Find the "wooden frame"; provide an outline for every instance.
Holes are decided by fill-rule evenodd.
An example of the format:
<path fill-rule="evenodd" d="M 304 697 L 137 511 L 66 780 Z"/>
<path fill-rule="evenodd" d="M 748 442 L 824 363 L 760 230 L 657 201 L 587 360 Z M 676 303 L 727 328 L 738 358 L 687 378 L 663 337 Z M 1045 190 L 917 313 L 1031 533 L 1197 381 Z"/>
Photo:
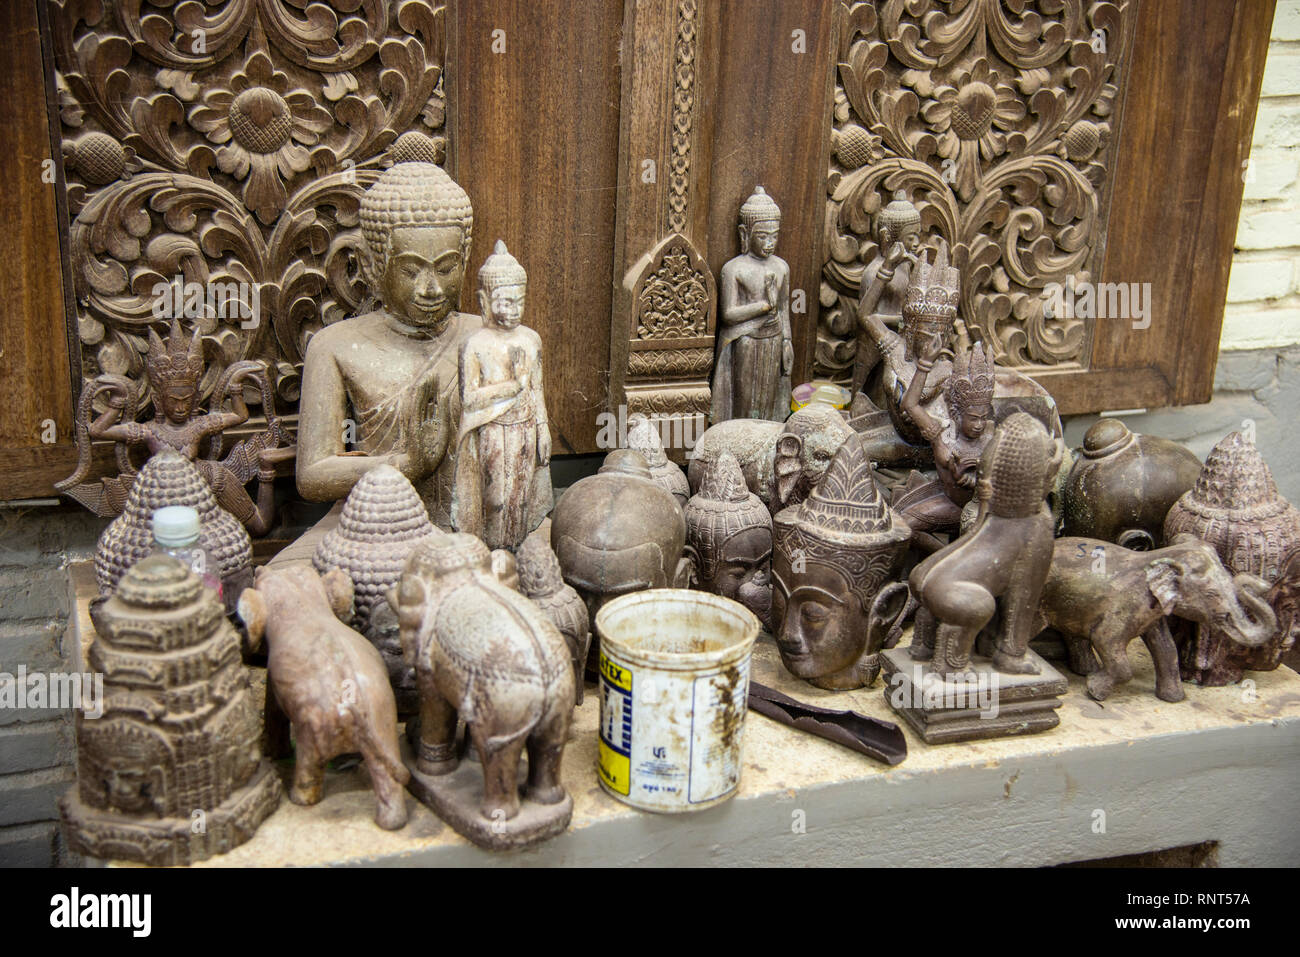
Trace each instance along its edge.
<path fill-rule="evenodd" d="M 601 0 L 574 18 L 567 7 L 513 0 L 451 1 L 446 10 L 447 163 L 477 202 L 473 270 L 494 238 L 504 237 L 531 273 L 530 312 L 542 332 L 548 360 L 548 398 L 558 454 L 596 452 L 597 416 L 618 402 L 611 374 L 615 294 L 631 266 L 662 238 L 662 216 L 638 219 L 628 186 L 630 164 L 646 147 L 634 142 L 636 130 L 659 122 L 635 94 L 636 46 L 626 42 L 625 23 L 639 24 L 633 41 L 668 52 L 676 5 L 668 0 Z M 1138 17 L 1113 155 L 1116 166 L 1100 282 L 1151 282 L 1153 323 L 1146 330 L 1113 324 L 1095 329 L 1085 367 L 1034 372 L 1067 413 L 1203 402 L 1210 397 L 1243 180 L 1274 7 L 1273 0 L 1134 0 Z M 690 207 L 691 240 L 714 273 L 736 250 L 736 213 L 745 196 L 761 183 L 779 200 L 785 213 L 779 251 L 792 267 L 792 288 L 805 291 L 808 312 L 793 315 L 798 371 L 810 374 L 817 315 L 840 11 L 839 0 L 787 0 L 758 15 L 753 0 L 699 0 L 696 15 L 717 40 L 699 48 L 708 59 L 697 91 L 694 183 L 700 194 Z M 48 496 L 75 464 L 71 412 L 81 373 L 76 341 L 76 307 L 54 262 L 67 261 L 67 228 L 46 2 L 25 0 L 3 6 L 5 62 L 0 68 L 0 91 L 16 108 L 5 172 L 13 187 L 0 198 L 6 229 L 0 239 L 5 315 L 0 324 L 0 500 Z M 493 31 L 504 27 L 511 55 L 493 57 Z M 57 183 L 41 182 L 41 160 L 49 158 Z"/>

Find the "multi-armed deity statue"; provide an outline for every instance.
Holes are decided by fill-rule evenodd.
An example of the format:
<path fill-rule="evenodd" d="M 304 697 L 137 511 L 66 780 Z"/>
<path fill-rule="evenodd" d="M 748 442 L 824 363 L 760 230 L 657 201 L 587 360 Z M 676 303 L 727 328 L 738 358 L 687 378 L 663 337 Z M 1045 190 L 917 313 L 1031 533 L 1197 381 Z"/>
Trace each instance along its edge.
<path fill-rule="evenodd" d="M 920 211 L 898 190 L 891 201 L 876 216 L 877 255 L 865 266 L 860 287 L 857 346 L 852 381 L 853 394 L 864 390 L 871 372 L 879 361 L 880 353 L 868 329 L 865 317 L 869 315 L 890 328 L 898 325 L 911 274 L 922 240 Z"/>
<path fill-rule="evenodd" d="M 255 535 L 266 534 L 273 520 L 275 464 L 293 458 L 295 451 L 279 418 L 275 414 L 273 394 L 262 361 L 235 361 L 223 371 L 214 388 L 211 410 L 205 414 L 195 409 L 205 368 L 199 330 L 187 339 L 175 319 L 166 343 L 150 328 L 145 370 L 155 409 L 154 418 L 142 423 L 133 420 L 139 397 L 135 384 L 120 375 L 101 375 L 82 392 L 76 416 L 78 463 L 75 473 L 55 486 L 103 518 L 121 514 L 138 473 L 130 461 L 130 447 L 144 445 L 151 455 L 165 449 L 174 450 L 194 463 L 214 493 L 220 506 L 233 515 Z M 243 392 L 250 384 L 261 390 L 267 429 L 237 443 L 223 459 L 222 433 L 246 422 L 250 416 Z M 120 475 L 87 482 L 92 466 L 91 440 L 114 441 Z M 260 485 L 256 502 L 244 486 L 255 477 Z M 106 410 L 93 419 L 95 401 L 103 396 Z M 230 411 L 220 411 L 219 403 L 229 401 Z"/>
<path fill-rule="evenodd" d="M 992 355 L 979 344 L 969 351 L 960 352 L 953 358 L 952 371 L 943 385 L 948 419 L 942 422 L 927 412 L 921 402 L 932 367 L 940 356 L 941 338 L 935 334 L 917 359 L 917 370 L 902 399 L 902 410 L 932 447 L 938 481 L 927 481 L 913 471 L 905 488 L 894 497 L 893 505 L 912 526 L 914 543 L 931 552 L 943 545 L 931 532 L 957 533 L 963 507 L 973 498 L 980 459 L 992 433 L 994 377 Z"/>
<path fill-rule="evenodd" d="M 303 374 L 297 477 L 299 491 L 310 500 L 331 501 L 344 498 L 361 476 L 378 464 L 392 464 L 416 486 L 435 524 L 449 526 L 452 477 L 448 449 L 459 420 L 458 357 L 461 344 L 481 324 L 478 317 L 456 312 L 471 241 L 472 207 L 468 195 L 439 167 L 429 163 L 399 163 L 383 173 L 362 199 L 359 217 L 369 253 L 364 273 L 384 305 L 376 311 L 327 326 L 310 341 Z"/>
<path fill-rule="evenodd" d="M 487 325 L 468 337 L 460 351 L 459 372 L 461 414 L 456 440 L 451 520 L 456 529 L 482 538 L 490 548 L 514 549 L 540 524 L 554 503 L 549 466 L 551 448 L 543 385 L 540 336 L 522 324 L 527 280 L 526 272 L 500 240 L 479 272 L 479 300 Z"/>
<path fill-rule="evenodd" d="M 874 309 L 875 289 L 864 302 L 858 317 L 863 329 L 881 355 L 884 410 L 853 420 L 867 444 L 869 457 L 878 464 L 929 466 L 935 462 L 933 441 L 926 433 L 945 432 L 950 424 L 946 385 L 955 368 L 950 354 L 967 355 L 971 348 L 958 314 L 961 285 L 961 272 L 950 264 L 947 245 L 941 239 L 933 261 L 921 258 L 913 269 L 903 304 L 900 331 L 894 332 Z M 1041 422 L 1056 437 L 1062 432 L 1054 401 L 1044 388 L 1016 370 L 992 366 L 993 384 L 990 421 L 996 423 L 1016 411 L 1027 411 Z M 920 386 L 912 388 L 924 355 L 926 367 Z M 989 344 L 985 343 L 981 365 L 990 360 Z M 974 441 L 979 437 L 967 434 L 967 440 Z"/>
<path fill-rule="evenodd" d="M 789 264 L 774 254 L 780 225 L 781 210 L 760 185 L 741 207 L 739 232 L 742 253 L 722 266 L 719 281 L 720 316 L 716 364 L 712 385 L 712 423 L 735 418 L 752 418 L 783 421 L 789 413 L 793 354 L 791 338 Z"/>

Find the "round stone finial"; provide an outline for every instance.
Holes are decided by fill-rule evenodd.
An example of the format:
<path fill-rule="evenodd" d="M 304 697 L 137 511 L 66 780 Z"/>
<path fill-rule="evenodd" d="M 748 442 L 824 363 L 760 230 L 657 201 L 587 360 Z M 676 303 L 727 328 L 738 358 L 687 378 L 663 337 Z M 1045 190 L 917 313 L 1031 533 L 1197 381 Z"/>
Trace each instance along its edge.
<path fill-rule="evenodd" d="M 1084 437 L 1083 450 L 1090 459 L 1113 453 L 1133 435 L 1123 422 L 1114 418 L 1103 418 L 1089 428 Z"/>
<path fill-rule="evenodd" d="M 159 554 L 148 557 L 130 567 L 117 583 L 116 595 L 121 601 L 132 606 L 148 608 L 177 607 L 198 601 L 202 592 L 202 582 L 182 561 L 168 555 Z"/>

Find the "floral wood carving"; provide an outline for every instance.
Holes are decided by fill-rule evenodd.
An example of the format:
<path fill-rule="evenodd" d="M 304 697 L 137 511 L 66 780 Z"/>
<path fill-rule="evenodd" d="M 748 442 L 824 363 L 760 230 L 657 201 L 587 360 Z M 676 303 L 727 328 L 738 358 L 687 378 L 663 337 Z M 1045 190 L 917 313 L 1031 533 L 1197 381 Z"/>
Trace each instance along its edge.
<path fill-rule="evenodd" d="M 1114 167 L 1110 145 L 1136 19 L 1135 0 L 887 0 L 844 4 L 832 133 L 820 321 L 815 361 L 818 372 L 844 378 L 851 370 L 854 355 L 853 320 L 864 265 L 879 252 L 872 218 L 895 190 L 903 190 L 921 211 L 923 229 L 945 237 L 962 272 L 961 313 L 973 335 L 992 345 L 997 362 L 1015 366 L 1086 365 L 1091 339 L 1090 319 L 1045 316 L 1046 284 L 1091 281 L 1101 261 Z"/>
<path fill-rule="evenodd" d="M 670 244 L 642 285 L 638 297 L 638 339 L 653 339 L 687 338 L 707 335 L 709 312 L 712 306 L 706 264 L 693 262 L 686 239 L 677 236 L 677 242 Z"/>
<path fill-rule="evenodd" d="M 359 270 L 364 247 L 358 226 L 358 198 L 387 165 L 409 159 L 442 161 L 444 6 L 419 0 L 210 0 L 204 4 L 166 0 L 49 0 L 71 225 L 70 246 L 84 379 L 108 373 L 137 381 L 145 408 L 144 358 L 150 326 L 166 331 L 154 290 L 180 276 L 186 289 L 231 289 L 237 302 L 210 295 L 184 298 L 185 325 L 201 330 L 207 370 L 201 389 L 206 397 L 229 364 L 247 358 L 267 361 L 279 400 L 296 404 L 305 345 L 316 329 L 358 311 L 366 292 Z"/>
<path fill-rule="evenodd" d="M 708 413 L 710 406 L 708 375 L 713 359 L 712 337 L 715 324 L 716 288 L 712 272 L 694 245 L 683 234 L 673 233 L 663 239 L 631 269 L 625 282 L 635 311 L 635 337 L 630 344 L 626 382 L 628 411 L 663 416 L 690 416 Z"/>
<path fill-rule="evenodd" d="M 689 181 L 695 89 L 695 70 L 697 30 L 697 0 L 678 0 L 676 15 L 677 34 L 674 53 L 672 128 L 670 183 L 666 224 L 666 232 L 685 232 L 687 228 L 687 210 L 689 198 Z"/>

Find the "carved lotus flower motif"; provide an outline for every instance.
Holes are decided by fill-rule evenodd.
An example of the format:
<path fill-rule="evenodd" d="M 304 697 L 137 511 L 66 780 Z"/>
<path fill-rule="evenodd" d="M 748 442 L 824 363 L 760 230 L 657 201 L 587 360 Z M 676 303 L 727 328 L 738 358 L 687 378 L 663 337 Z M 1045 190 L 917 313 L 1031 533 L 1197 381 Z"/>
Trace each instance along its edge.
<path fill-rule="evenodd" d="M 320 135 L 334 125 L 331 117 L 305 89 L 291 89 L 288 75 L 275 69 L 267 54 L 259 50 L 248 57 L 242 70 L 233 75 L 227 88 L 212 88 L 202 96 L 202 103 L 190 110 L 189 123 L 220 147 L 215 154 L 221 170 L 245 182 L 242 199 L 263 223 L 272 223 L 287 203 L 286 180 L 308 168 L 310 159 L 308 147 L 319 143 Z"/>
<path fill-rule="evenodd" d="M 993 160 L 1007 151 L 1008 135 L 1027 114 L 1026 107 L 1010 83 L 1003 81 L 998 73 L 991 69 L 986 59 L 980 57 L 970 68 L 957 76 L 955 85 L 938 85 L 933 92 L 934 98 L 924 106 L 923 115 L 938 136 L 939 156 L 954 160 L 956 168 L 956 192 L 967 201 L 975 191 L 980 177 L 979 162 Z"/>

